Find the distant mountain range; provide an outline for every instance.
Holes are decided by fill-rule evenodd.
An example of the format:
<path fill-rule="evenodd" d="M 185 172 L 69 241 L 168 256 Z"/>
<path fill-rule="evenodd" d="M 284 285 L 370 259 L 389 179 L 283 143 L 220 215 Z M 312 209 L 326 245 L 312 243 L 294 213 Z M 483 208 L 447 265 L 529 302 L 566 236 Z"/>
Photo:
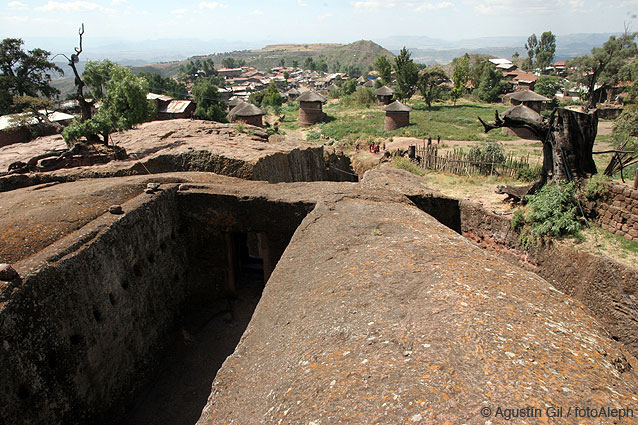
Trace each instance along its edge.
<path fill-rule="evenodd" d="M 412 52 L 412 57 L 418 62 L 429 64 L 448 64 L 455 58 L 467 53 L 477 53 L 509 58 L 517 51 L 522 58 L 527 56 L 524 46 L 528 37 L 514 37 L 510 36 L 498 37 L 487 37 L 452 41 L 423 36 L 392 36 L 386 38 L 373 40 L 396 54 L 404 46 Z M 619 35 L 611 33 L 587 33 L 581 34 L 557 35 L 556 60 L 566 60 L 582 55 L 590 54 L 593 47 L 599 47 L 613 35 Z"/>
<path fill-rule="evenodd" d="M 228 52 L 259 49 L 263 46 L 276 43 L 274 40 L 247 41 L 218 39 L 212 40 L 187 39 L 125 40 L 85 37 L 82 60 L 95 60 L 107 58 L 126 66 L 141 65 L 171 61 L 180 61 L 195 56 L 211 55 Z M 424 36 L 392 36 L 373 40 L 382 47 L 396 53 L 404 46 L 411 50 L 414 58 L 420 62 L 430 64 L 437 63 L 444 64 L 467 52 L 509 57 L 517 50 L 521 56 L 527 56 L 524 47 L 527 37 L 517 36 L 487 37 L 458 40 L 445 40 Z M 613 34 L 609 33 L 557 35 L 556 60 L 562 60 L 589 53 L 593 47 L 599 47 Z M 78 40 L 74 38 L 25 38 L 25 47 L 30 48 L 39 47 L 50 51 L 54 54 L 60 53 L 71 54 Z"/>

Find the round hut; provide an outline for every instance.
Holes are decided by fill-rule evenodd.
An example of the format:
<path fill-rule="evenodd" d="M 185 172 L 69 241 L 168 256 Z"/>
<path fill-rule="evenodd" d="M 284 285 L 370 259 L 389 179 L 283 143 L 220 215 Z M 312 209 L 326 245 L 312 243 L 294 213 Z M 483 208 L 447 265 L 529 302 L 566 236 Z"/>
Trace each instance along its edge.
<path fill-rule="evenodd" d="M 230 121 L 233 122 L 243 122 L 243 123 L 260 127 L 263 127 L 262 117 L 266 114 L 262 109 L 251 103 L 246 102 L 242 102 L 233 108 L 229 113 Z"/>
<path fill-rule="evenodd" d="M 240 98 L 235 96 L 236 97 L 232 97 L 227 103 L 228 109 L 228 111 L 230 111 L 238 105 L 246 101 Z"/>
<path fill-rule="evenodd" d="M 288 98 L 288 100 L 292 101 L 297 99 L 301 93 L 298 89 L 294 88 L 291 88 L 286 94 Z"/>
<path fill-rule="evenodd" d="M 312 125 L 319 122 L 323 121 L 325 117 L 325 114 L 322 110 L 322 104 L 326 102 L 326 98 L 313 91 L 309 91 L 302 94 L 298 97 L 299 103 L 299 115 L 298 124 L 303 127 Z"/>
<path fill-rule="evenodd" d="M 550 102 L 550 99 L 534 92 L 530 90 L 520 90 L 506 95 L 510 100 L 512 106 L 524 105 L 534 110 L 540 114 L 544 103 Z"/>
<path fill-rule="evenodd" d="M 386 113 L 384 125 L 384 129 L 387 131 L 395 130 L 402 127 L 409 125 L 409 115 L 411 108 L 405 105 L 397 100 L 387 106 L 383 108 Z"/>
<path fill-rule="evenodd" d="M 384 86 L 381 87 L 375 90 L 374 93 L 377 96 L 377 100 L 379 105 L 389 105 L 392 101 L 392 97 L 394 93 L 394 90 L 384 85 Z"/>

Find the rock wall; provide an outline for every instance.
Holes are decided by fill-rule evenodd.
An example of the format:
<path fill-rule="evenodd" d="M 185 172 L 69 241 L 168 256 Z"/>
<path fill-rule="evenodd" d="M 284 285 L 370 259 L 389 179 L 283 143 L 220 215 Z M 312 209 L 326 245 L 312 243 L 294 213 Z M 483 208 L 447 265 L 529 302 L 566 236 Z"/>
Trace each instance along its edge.
<path fill-rule="evenodd" d="M 86 423 L 92 418 L 99 417 L 128 396 L 143 382 L 143 372 L 150 369 L 164 342 L 187 291 L 188 282 L 184 279 L 187 265 L 184 247 L 178 236 L 179 220 L 175 190 L 169 190 L 150 200 L 135 199 L 124 205 L 126 214 L 121 216 L 105 215 L 33 257 L 20 268 L 25 276 L 24 281 L 7 294 L 0 308 L 0 368 L 3 372 L 0 388 L 1 422 L 16 424 Z"/>
<path fill-rule="evenodd" d="M 155 195 L 142 194 L 123 205 L 124 215 L 106 214 L 16 266 L 24 278 L 21 282 L 0 286 L 0 400 L 0 423 L 20 425 L 106 423 L 123 409 L 134 393 L 147 383 L 183 312 L 195 306 L 211 307 L 239 285 L 234 267 L 237 262 L 230 253 L 238 250 L 231 237 L 238 233 L 250 234 L 260 245 L 253 250 L 263 256 L 265 281 L 284 251 L 295 230 L 315 204 L 301 201 L 291 203 L 267 200 L 262 197 L 208 194 L 192 189 L 180 192 L 171 186 Z"/>
<path fill-rule="evenodd" d="M 608 197 L 603 201 L 599 202 L 596 206 L 598 213 L 598 220 L 601 226 L 612 233 L 623 236 L 628 240 L 638 240 L 638 190 L 633 189 L 627 185 L 613 183 L 608 186 Z"/>
<path fill-rule="evenodd" d="M 519 234 L 511 226 L 509 217 L 496 215 L 473 203 L 460 201 L 460 210 L 463 235 L 473 240 L 481 246 L 528 268 L 547 280 L 556 288 L 568 295 L 583 302 L 603 324 L 613 338 L 623 343 L 634 355 L 638 355 L 638 312 L 631 306 L 638 304 L 636 297 L 638 290 L 638 269 L 625 266 L 613 260 L 584 251 L 579 250 L 565 243 L 552 241 L 533 247 L 528 251 L 522 249 L 519 242 Z"/>

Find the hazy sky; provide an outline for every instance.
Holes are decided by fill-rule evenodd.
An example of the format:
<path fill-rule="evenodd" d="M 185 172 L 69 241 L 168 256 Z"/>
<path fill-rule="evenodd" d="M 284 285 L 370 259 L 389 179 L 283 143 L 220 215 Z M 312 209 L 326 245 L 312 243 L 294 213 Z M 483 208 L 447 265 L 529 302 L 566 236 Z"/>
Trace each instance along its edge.
<path fill-rule="evenodd" d="M 0 37 L 75 37 L 80 23 L 85 22 L 86 36 L 136 39 L 179 38 L 257 40 L 268 40 L 282 42 L 349 42 L 361 39 L 378 39 L 393 35 L 419 35 L 451 40 L 489 36 L 524 36 L 549 30 L 555 34 L 621 32 L 625 21 L 630 21 L 631 15 L 638 12 L 638 0 L 376 0 L 334 1 L 330 0 L 234 1 L 227 0 L 205 1 L 110 0 L 97 2 L 91 1 L 41 1 L 15 0 L 0 3 Z M 633 19 L 632 29 L 638 30 L 638 23 Z"/>

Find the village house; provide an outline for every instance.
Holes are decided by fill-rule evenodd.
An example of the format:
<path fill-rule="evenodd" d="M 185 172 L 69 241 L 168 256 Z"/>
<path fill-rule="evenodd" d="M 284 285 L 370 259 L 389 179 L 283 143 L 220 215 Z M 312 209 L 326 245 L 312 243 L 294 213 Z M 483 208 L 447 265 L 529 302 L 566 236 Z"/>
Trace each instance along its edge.
<path fill-rule="evenodd" d="M 188 100 L 172 100 L 165 106 L 158 110 L 157 118 L 160 120 L 164 120 L 184 118 L 190 118 L 194 113 L 196 109 L 196 103 L 192 101 Z"/>
<path fill-rule="evenodd" d="M 545 103 L 550 102 L 550 99 L 546 97 L 536 93 L 530 90 L 520 90 L 503 96 L 509 100 L 513 106 L 521 105 L 521 104 L 530 108 L 540 114 L 542 110 Z"/>
<path fill-rule="evenodd" d="M 322 110 L 322 104 L 326 102 L 326 98 L 313 91 L 309 91 L 302 94 L 298 97 L 299 105 L 299 113 L 298 124 L 303 127 L 312 125 L 319 122 L 323 121 L 325 117 L 325 114 Z"/>
<path fill-rule="evenodd" d="M 392 102 L 392 98 L 394 93 L 394 90 L 384 85 L 384 86 L 381 87 L 374 91 L 374 93 L 377 97 L 378 105 L 388 105 Z"/>
<path fill-rule="evenodd" d="M 263 121 L 262 117 L 265 115 L 265 111 L 253 104 L 248 102 L 241 102 L 236 106 L 229 112 L 230 122 L 242 122 L 246 124 L 253 125 L 259 127 L 263 127 Z"/>
<path fill-rule="evenodd" d="M 384 123 L 384 129 L 387 131 L 391 131 L 409 125 L 409 115 L 411 108 L 397 100 L 387 106 L 383 108 L 386 113 Z"/>
<path fill-rule="evenodd" d="M 39 114 L 46 116 L 50 124 L 35 117 L 30 113 L 17 114 L 0 116 L 0 147 L 18 143 L 26 142 L 32 139 L 37 128 L 38 136 L 56 134 L 63 127 L 67 125 L 73 120 L 74 116 L 66 113 L 54 111 L 40 110 Z"/>

